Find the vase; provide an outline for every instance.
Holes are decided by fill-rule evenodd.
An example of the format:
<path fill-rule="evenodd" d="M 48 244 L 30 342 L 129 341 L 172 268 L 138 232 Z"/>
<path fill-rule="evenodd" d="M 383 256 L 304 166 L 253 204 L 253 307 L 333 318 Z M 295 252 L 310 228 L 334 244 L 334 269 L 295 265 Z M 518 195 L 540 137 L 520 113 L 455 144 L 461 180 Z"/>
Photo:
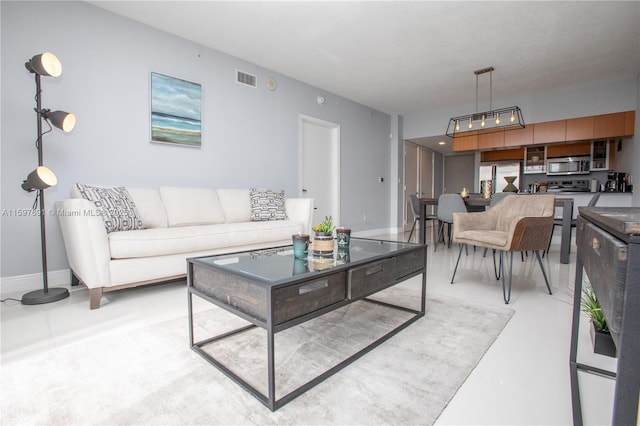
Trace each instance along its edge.
<path fill-rule="evenodd" d="M 590 334 L 593 346 L 593 350 L 595 353 L 611 357 L 616 357 L 617 350 L 614 342 L 610 332 L 600 330 L 596 330 L 592 321 L 590 324 Z"/>
<path fill-rule="evenodd" d="M 503 188 L 503 192 L 518 192 L 518 188 L 512 183 L 518 178 L 515 176 L 505 176 L 504 178 L 506 182 L 507 180 L 507 185 Z"/>
<path fill-rule="evenodd" d="M 312 244 L 313 255 L 326 256 L 332 256 L 334 251 L 334 244 L 333 233 L 315 232 L 314 237 Z"/>

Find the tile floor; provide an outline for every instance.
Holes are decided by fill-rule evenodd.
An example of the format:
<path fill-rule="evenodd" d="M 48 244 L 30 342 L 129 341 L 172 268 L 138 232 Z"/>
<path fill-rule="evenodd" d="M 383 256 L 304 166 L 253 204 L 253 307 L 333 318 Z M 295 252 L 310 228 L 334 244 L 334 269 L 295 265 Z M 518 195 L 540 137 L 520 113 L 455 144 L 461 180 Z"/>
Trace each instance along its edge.
<path fill-rule="evenodd" d="M 437 424 L 510 424 L 563 425 L 572 423 L 569 377 L 569 349 L 571 309 L 575 271 L 575 245 L 569 265 L 559 264 L 559 236 L 554 238 L 550 253 L 543 260 L 549 272 L 554 295 L 548 295 L 538 264 L 531 255 L 523 263 L 517 255 L 514 261 L 514 280 L 510 308 L 515 311 L 514 316 L 440 416 Z M 186 315 L 186 293 L 183 281 L 105 294 L 101 309 L 90 311 L 88 307 L 88 291 L 83 288 L 73 288 L 69 299 L 45 305 L 26 306 L 10 301 L 1 304 L 1 354 L 3 363 L 100 333 L 112 333 L 123 329 L 139 327 Z M 495 280 L 491 255 L 484 257 L 482 250 L 469 250 L 468 256 L 463 255 L 454 285 L 449 284 L 458 249 L 439 245 L 435 253 L 430 247 L 428 263 L 428 294 L 439 294 L 470 300 L 484 304 L 504 306 L 501 284 Z M 587 425 L 610 424 L 614 381 L 580 372 L 584 420 Z M 579 361 L 611 370 L 615 369 L 615 359 L 592 354 L 586 320 L 580 328 Z M 407 235 L 381 235 L 386 239 L 406 239 Z M 196 300 L 195 309 L 205 309 L 207 304 Z M 8 296 L 20 298 L 21 294 L 3 295 L 3 299 Z"/>

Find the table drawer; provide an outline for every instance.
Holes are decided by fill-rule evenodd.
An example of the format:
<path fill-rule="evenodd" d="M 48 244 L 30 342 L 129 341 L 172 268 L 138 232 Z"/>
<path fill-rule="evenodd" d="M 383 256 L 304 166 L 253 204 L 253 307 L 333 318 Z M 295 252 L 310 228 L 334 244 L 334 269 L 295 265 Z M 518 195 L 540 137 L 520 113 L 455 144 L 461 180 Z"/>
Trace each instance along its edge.
<path fill-rule="evenodd" d="M 354 268 L 348 271 L 348 276 L 347 297 L 350 299 L 355 299 L 372 294 L 412 274 L 422 271 L 425 266 L 425 248 L 378 261 L 374 263 Z"/>
<path fill-rule="evenodd" d="M 600 304 L 610 329 L 614 333 L 620 333 L 622 320 L 626 273 L 628 265 L 627 259 L 628 255 L 628 245 L 608 233 L 579 217 L 577 226 L 576 241 L 579 251 L 583 257 L 584 268 Z"/>
<path fill-rule="evenodd" d="M 312 312 L 335 303 L 342 301 L 346 298 L 346 286 L 345 281 L 346 273 L 344 271 L 319 278 L 283 287 L 277 288 L 274 292 L 273 297 L 275 314 L 275 323 L 280 324 L 284 322 Z"/>
<path fill-rule="evenodd" d="M 265 322 L 268 313 L 267 302 L 268 288 L 261 283 L 247 280 L 225 271 L 202 266 L 196 264 L 193 268 L 193 287 L 204 294 L 217 300 L 233 309 Z"/>

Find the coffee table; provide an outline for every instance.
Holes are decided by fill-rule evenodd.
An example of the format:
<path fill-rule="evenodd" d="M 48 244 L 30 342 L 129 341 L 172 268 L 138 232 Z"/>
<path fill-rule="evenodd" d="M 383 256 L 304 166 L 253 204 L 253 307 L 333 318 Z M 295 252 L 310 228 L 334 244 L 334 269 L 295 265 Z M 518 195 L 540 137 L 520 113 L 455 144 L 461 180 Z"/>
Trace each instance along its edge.
<path fill-rule="evenodd" d="M 314 257 L 311 251 L 307 259 L 294 259 L 292 246 L 188 259 L 188 309 L 190 347 L 274 412 L 284 405 L 361 357 L 425 315 L 426 299 L 426 269 L 427 245 L 353 237 L 347 250 L 336 248 L 332 257 Z M 280 398 L 276 398 L 275 334 L 346 306 L 356 302 L 383 305 L 409 314 L 407 319 L 353 354 Z M 209 346 L 257 327 L 266 330 L 267 393 L 262 392 L 206 350 Z M 194 320 L 193 299 L 195 295 L 245 320 L 247 325 L 196 342 L 194 335 Z M 420 309 L 368 298 L 372 295 L 420 274 L 422 278 L 420 289 Z"/>

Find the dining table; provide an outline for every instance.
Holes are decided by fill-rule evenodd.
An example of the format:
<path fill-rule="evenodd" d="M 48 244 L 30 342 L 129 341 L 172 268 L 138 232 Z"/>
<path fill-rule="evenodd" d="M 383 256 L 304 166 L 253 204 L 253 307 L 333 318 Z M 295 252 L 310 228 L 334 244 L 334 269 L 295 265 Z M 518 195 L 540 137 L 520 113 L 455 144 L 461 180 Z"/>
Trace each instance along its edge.
<path fill-rule="evenodd" d="M 555 197 L 555 207 L 562 208 L 561 242 L 560 255 L 560 263 L 565 264 L 569 264 L 571 238 L 572 222 L 574 204 L 573 198 L 565 197 Z M 426 240 L 426 232 L 425 228 L 426 220 L 426 209 L 430 206 L 435 206 L 437 210 L 438 198 L 425 197 L 419 198 L 420 204 L 420 243 L 424 244 Z M 463 199 L 469 211 L 478 211 L 489 206 L 491 199 L 480 197 L 467 197 Z M 531 194 L 518 194 L 521 195 L 533 195 Z"/>

